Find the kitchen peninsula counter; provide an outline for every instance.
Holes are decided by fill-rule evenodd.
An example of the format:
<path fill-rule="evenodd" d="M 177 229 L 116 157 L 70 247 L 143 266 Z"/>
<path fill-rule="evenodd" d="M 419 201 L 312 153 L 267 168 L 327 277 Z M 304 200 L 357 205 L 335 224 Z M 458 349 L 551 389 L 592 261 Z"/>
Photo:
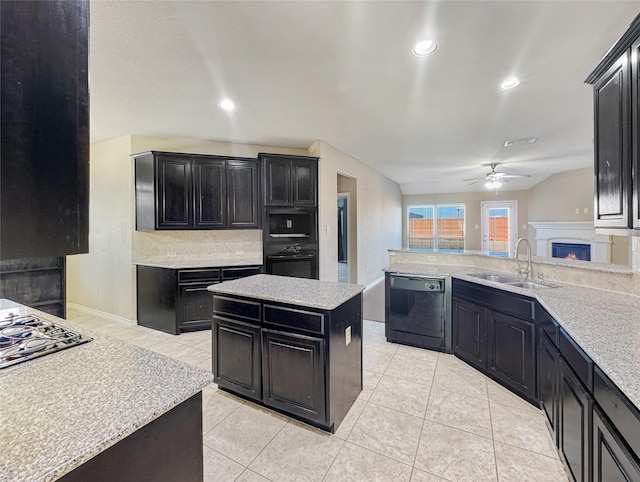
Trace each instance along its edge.
<path fill-rule="evenodd" d="M 92 341 L 0 370 L 0 391 L 2 398 L 0 405 L 0 481 L 48 481 L 73 474 L 73 470 L 102 453 L 171 411 L 187 403 L 213 380 L 210 372 L 126 343 L 75 325 L 71 322 L 4 300 L 0 300 L 0 311 L 9 309 L 16 314 L 31 314 L 92 337 Z M 201 438 L 196 443 L 201 446 Z"/>
<path fill-rule="evenodd" d="M 392 263 L 383 271 L 409 274 L 450 276 L 467 281 L 500 289 L 535 298 L 627 397 L 640 411 L 640 328 L 640 298 L 631 294 L 592 288 L 553 281 L 559 287 L 533 291 L 471 276 L 475 273 L 495 271 L 500 273 L 499 269 L 490 269 L 479 267 L 414 263 Z M 501 273 L 507 271 L 503 266 Z"/>
<path fill-rule="evenodd" d="M 223 389 L 328 431 L 335 431 L 362 390 L 362 292 L 365 287 L 358 285 L 261 274 L 209 286 L 214 298 L 213 335 L 214 356 L 213 361 L 214 381 Z"/>

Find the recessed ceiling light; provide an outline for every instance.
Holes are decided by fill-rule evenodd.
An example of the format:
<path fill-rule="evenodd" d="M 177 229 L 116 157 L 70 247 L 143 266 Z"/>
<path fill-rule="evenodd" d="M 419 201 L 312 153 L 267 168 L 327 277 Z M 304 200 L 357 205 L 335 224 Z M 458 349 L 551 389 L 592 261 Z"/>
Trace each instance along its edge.
<path fill-rule="evenodd" d="M 437 42 L 433 40 L 427 39 L 421 41 L 414 45 L 413 49 L 413 53 L 418 56 L 425 57 L 423 56 L 428 56 L 432 54 L 437 50 L 438 46 Z"/>
<path fill-rule="evenodd" d="M 222 100 L 224 101 L 220 102 L 219 107 L 225 110 L 230 111 L 235 109 L 235 105 L 232 101 L 228 100 Z"/>
<path fill-rule="evenodd" d="M 520 83 L 520 81 L 516 78 L 512 77 L 512 78 L 505 79 L 499 86 L 499 89 L 504 90 L 508 90 L 517 87 Z"/>

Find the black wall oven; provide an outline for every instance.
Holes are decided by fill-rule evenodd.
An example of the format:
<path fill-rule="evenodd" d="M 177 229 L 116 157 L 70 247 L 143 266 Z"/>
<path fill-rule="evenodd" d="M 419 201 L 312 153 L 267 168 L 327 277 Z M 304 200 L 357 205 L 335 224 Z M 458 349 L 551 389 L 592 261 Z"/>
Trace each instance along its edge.
<path fill-rule="evenodd" d="M 318 279 L 318 270 L 317 245 L 304 245 L 300 244 L 284 245 L 278 244 L 276 245 L 265 245 L 265 269 L 266 273 L 275 275 L 296 277 L 312 279 Z"/>

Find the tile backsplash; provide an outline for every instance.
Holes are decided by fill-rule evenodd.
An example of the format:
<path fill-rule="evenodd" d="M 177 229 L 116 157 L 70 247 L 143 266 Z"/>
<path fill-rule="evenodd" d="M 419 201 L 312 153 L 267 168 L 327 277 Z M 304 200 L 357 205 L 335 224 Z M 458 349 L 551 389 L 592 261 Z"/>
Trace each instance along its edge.
<path fill-rule="evenodd" d="M 221 260 L 242 258 L 262 258 L 262 230 L 207 230 L 205 231 L 134 231 L 132 241 L 132 257 L 134 262 L 160 262 L 168 260 Z"/>

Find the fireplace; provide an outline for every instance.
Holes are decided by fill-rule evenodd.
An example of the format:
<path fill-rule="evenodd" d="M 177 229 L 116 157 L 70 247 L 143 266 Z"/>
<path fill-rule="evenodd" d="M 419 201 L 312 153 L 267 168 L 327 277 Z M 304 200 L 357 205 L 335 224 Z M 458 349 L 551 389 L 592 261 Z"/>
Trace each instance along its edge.
<path fill-rule="evenodd" d="M 591 244 L 552 242 L 552 257 L 564 259 L 574 259 L 586 261 L 591 261 Z"/>
<path fill-rule="evenodd" d="M 574 222 L 529 222 L 531 226 L 535 228 L 535 251 L 537 256 L 542 257 L 568 258 L 581 260 L 587 260 L 600 263 L 611 263 L 611 236 L 596 234 L 593 222 Z M 589 256 L 587 258 L 584 253 L 588 248 Z"/>

